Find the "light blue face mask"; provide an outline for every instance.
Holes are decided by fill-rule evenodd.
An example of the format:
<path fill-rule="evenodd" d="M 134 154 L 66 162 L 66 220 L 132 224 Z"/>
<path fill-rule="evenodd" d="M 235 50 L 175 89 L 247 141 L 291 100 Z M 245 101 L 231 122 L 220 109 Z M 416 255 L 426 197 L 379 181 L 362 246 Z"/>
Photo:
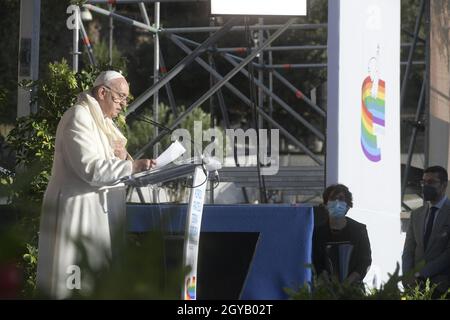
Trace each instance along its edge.
<path fill-rule="evenodd" d="M 348 210 L 347 202 L 336 200 L 334 201 L 329 201 L 327 204 L 327 208 L 331 218 L 340 218 L 344 217 Z"/>

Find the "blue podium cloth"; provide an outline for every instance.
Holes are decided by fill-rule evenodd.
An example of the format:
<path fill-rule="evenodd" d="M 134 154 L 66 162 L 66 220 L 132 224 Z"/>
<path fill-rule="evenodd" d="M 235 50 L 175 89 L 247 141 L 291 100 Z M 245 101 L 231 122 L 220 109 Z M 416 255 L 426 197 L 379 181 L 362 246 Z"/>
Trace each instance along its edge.
<path fill-rule="evenodd" d="M 260 237 L 255 252 L 254 258 L 245 282 L 241 299 L 287 299 L 288 297 L 283 288 L 297 289 L 305 283 L 311 281 L 311 269 L 306 265 L 311 263 L 311 254 L 313 227 L 313 208 L 308 206 L 294 205 L 204 205 L 201 231 L 208 232 L 260 232 Z M 127 204 L 127 211 L 128 231 L 133 232 L 145 232 L 151 230 L 160 230 L 184 233 L 187 205 L 161 204 Z"/>

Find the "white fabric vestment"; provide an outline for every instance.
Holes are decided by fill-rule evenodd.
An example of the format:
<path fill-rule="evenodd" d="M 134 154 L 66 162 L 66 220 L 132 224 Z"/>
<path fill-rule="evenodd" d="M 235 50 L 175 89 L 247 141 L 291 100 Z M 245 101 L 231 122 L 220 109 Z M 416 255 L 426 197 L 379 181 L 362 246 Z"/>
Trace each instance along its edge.
<path fill-rule="evenodd" d="M 82 244 L 86 251 L 89 268 L 95 270 L 107 266 L 111 258 L 114 247 L 111 241 L 117 230 L 121 230 L 125 222 L 125 187 L 121 185 L 112 186 L 115 181 L 132 173 L 132 162 L 115 158 L 111 143 L 111 138 L 125 138 L 111 127 L 111 119 L 99 119 L 94 116 L 102 113 L 99 104 L 88 92 L 81 93 L 76 104 L 65 112 L 59 123 L 56 135 L 54 159 L 51 178 L 44 196 L 39 237 L 39 255 L 37 273 L 37 283 L 38 289 L 53 298 L 61 299 L 70 297 L 74 283 L 69 277 L 74 275 L 80 254 L 77 244 Z M 81 291 L 88 285 L 81 269 Z M 105 120 L 105 125 L 100 128 L 99 121 Z"/>

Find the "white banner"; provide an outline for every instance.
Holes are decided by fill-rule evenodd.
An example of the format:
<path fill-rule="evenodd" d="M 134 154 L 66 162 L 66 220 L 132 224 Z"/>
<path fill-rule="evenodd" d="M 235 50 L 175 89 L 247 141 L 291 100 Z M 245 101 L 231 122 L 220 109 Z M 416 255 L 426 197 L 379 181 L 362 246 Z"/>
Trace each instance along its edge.
<path fill-rule="evenodd" d="M 195 169 L 193 181 L 193 187 L 191 190 L 186 220 L 186 226 L 184 243 L 183 262 L 183 266 L 190 266 L 191 268 L 190 272 L 185 276 L 185 280 L 183 286 L 183 291 L 182 295 L 184 300 L 197 300 L 197 268 L 198 254 L 202 216 L 207 183 L 208 173 L 205 174 L 201 166 L 197 166 Z"/>
<path fill-rule="evenodd" d="M 368 275 L 374 275 L 373 270 L 377 270 L 377 278 L 387 279 L 387 272 L 393 272 L 396 264 L 400 259 L 403 240 L 400 230 L 401 193 L 400 158 L 400 26 L 400 0 L 333 0 L 329 2 L 328 84 L 327 147 L 327 185 L 338 182 L 347 185 L 353 194 L 355 207 L 349 212 L 349 216 L 367 225 L 372 248 L 373 269 Z"/>

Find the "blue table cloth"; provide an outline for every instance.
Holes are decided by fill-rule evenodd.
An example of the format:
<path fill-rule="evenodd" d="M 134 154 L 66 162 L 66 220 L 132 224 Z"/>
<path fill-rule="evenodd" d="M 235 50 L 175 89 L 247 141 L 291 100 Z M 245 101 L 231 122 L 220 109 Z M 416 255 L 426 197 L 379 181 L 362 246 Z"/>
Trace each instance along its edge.
<path fill-rule="evenodd" d="M 208 232 L 259 232 L 260 236 L 241 296 L 241 299 L 285 299 L 289 298 L 282 288 L 297 289 L 305 283 L 311 281 L 311 269 L 306 265 L 311 264 L 311 254 L 313 226 L 313 208 L 309 206 L 295 205 L 205 205 L 204 207 L 201 231 Z M 170 232 L 184 232 L 187 205 L 163 204 L 127 204 L 127 211 L 128 231 L 133 232 L 144 232 L 162 228 Z"/>

